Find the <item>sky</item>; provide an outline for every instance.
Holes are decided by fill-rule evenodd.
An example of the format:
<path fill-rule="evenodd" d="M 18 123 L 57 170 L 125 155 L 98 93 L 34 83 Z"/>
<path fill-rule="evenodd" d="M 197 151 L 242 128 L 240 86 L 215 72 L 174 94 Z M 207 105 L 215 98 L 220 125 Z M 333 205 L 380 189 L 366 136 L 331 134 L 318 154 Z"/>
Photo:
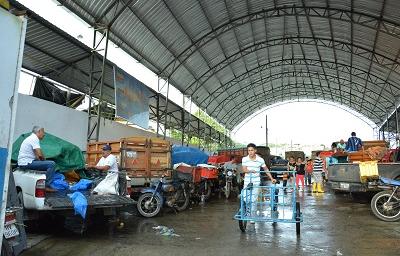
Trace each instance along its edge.
<path fill-rule="evenodd" d="M 352 131 L 357 132 L 357 135 L 364 140 L 369 140 L 374 138 L 373 128 L 358 118 L 349 113 L 349 109 L 344 110 L 343 106 L 339 107 L 334 105 L 325 104 L 320 102 L 296 102 L 292 103 L 274 106 L 258 113 L 254 116 L 248 118 L 231 132 L 231 136 L 235 141 L 245 144 L 251 142 L 258 144 L 265 144 L 265 115 L 268 115 L 268 121 L 269 143 L 285 143 L 295 145 L 323 145 L 328 146 L 334 141 L 342 139 L 347 139 Z M 41 16 L 82 42 L 91 47 L 93 37 L 92 30 L 87 24 L 53 0 L 41 0 L 39 5 L 36 1 L 26 0 L 18 0 L 23 4 Z M 108 55 L 108 59 L 151 88 L 157 90 L 158 79 L 156 75 L 133 58 L 111 43 L 110 43 Z M 22 73 L 20 84 L 20 92 L 27 94 L 32 91 L 32 77 Z M 182 106 L 183 96 L 176 88 L 170 87 L 170 98 L 179 105 Z M 191 108 L 192 114 L 199 108 L 194 104 L 185 104 L 187 111 Z M 166 94 L 166 87 L 160 92 Z M 249 116 L 255 114 L 249 109 Z"/>

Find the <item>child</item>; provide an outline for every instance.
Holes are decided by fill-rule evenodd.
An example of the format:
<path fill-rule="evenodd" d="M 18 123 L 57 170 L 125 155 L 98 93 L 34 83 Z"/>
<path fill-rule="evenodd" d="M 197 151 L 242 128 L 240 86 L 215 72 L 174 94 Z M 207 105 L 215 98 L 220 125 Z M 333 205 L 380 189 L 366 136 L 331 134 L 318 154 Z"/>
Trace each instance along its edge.
<path fill-rule="evenodd" d="M 313 163 L 311 159 L 309 159 L 307 160 L 306 169 L 306 175 L 305 180 L 306 186 L 310 187 L 311 185 L 311 181 L 313 170 Z"/>
<path fill-rule="evenodd" d="M 305 169 L 305 163 L 301 157 L 298 157 L 296 164 L 296 187 L 298 188 L 300 192 L 303 191 L 304 187 L 304 183 Z M 299 184 L 301 181 L 302 186 L 300 188 Z"/>

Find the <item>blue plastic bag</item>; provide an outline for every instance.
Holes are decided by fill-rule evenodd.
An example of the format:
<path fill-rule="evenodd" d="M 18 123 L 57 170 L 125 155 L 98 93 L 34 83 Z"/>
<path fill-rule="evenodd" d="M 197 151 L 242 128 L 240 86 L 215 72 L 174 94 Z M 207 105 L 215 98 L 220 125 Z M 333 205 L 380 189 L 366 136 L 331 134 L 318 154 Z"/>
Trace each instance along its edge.
<path fill-rule="evenodd" d="M 86 190 L 90 188 L 92 184 L 92 181 L 90 180 L 85 179 L 81 179 L 79 182 L 69 188 L 71 189 L 69 190 L 73 191 Z"/>
<path fill-rule="evenodd" d="M 69 186 L 65 179 L 64 175 L 59 173 L 55 173 L 53 177 L 53 181 L 51 182 L 50 187 L 57 190 L 64 190 L 69 188 Z"/>
<path fill-rule="evenodd" d="M 68 194 L 68 195 L 71 199 L 73 203 L 75 212 L 75 215 L 79 214 L 84 220 L 86 215 L 87 205 L 88 205 L 86 197 L 80 192 L 75 192 L 72 194 Z"/>

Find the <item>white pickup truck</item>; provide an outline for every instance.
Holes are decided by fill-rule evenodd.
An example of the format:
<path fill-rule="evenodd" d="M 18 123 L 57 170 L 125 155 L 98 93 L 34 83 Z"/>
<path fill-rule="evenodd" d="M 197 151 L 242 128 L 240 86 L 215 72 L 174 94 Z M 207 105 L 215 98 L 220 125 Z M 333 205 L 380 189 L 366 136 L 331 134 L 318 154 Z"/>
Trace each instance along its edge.
<path fill-rule="evenodd" d="M 44 171 L 24 170 L 17 168 L 13 172 L 18 200 L 25 210 L 25 219 L 35 219 L 40 217 L 40 213 L 51 213 L 66 216 L 72 216 L 74 213 L 73 203 L 67 194 L 73 192 L 66 190 L 48 193 L 45 190 L 45 182 L 46 176 Z M 100 213 L 106 216 L 112 216 L 118 214 L 121 207 L 132 206 L 134 205 L 134 201 L 127 196 L 113 195 L 101 195 L 91 194 L 90 191 L 81 191 L 88 201 L 87 212 L 87 217 L 92 214 L 96 213 Z"/>

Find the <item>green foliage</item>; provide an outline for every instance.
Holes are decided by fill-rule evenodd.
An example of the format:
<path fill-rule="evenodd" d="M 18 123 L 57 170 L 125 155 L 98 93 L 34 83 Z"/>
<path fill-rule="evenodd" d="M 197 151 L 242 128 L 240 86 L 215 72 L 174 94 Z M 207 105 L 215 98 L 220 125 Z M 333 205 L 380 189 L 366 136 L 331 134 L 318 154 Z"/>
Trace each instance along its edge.
<path fill-rule="evenodd" d="M 211 152 L 214 152 L 220 149 L 225 148 L 225 145 L 214 142 L 210 142 L 201 138 L 199 138 L 195 136 L 189 138 L 189 136 L 185 134 L 184 137 L 184 144 L 198 145 L 202 148 L 206 148 L 205 149 Z M 180 141 L 182 138 L 182 132 L 178 130 L 174 129 L 170 129 L 170 137 Z"/>
<path fill-rule="evenodd" d="M 203 111 L 199 109 L 194 114 L 194 115 L 205 123 L 209 125 L 216 130 L 224 134 L 227 134 L 228 131 L 214 119 L 208 115 L 208 114 Z"/>

